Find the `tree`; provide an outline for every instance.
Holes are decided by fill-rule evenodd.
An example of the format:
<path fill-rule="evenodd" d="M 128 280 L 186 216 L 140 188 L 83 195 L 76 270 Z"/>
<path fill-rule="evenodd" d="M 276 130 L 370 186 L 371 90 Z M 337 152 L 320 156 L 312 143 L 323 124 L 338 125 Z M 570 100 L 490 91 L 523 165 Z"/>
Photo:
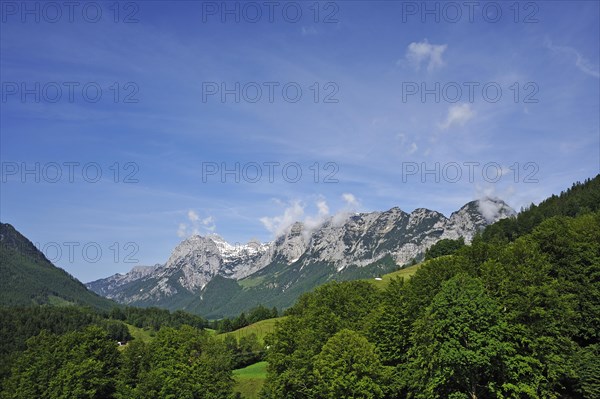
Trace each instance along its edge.
<path fill-rule="evenodd" d="M 259 305 L 249 311 L 247 318 L 248 323 L 251 324 L 255 323 L 259 321 L 268 319 L 274 317 L 278 317 L 273 315 L 273 311 L 261 305 Z"/>
<path fill-rule="evenodd" d="M 11 378 L 6 381 L 6 387 L 3 398 L 63 398 L 102 399 L 112 397 L 115 391 L 115 378 L 119 353 L 118 353 L 115 342 L 108 337 L 106 331 L 98 327 L 89 327 L 82 331 L 67 333 L 61 336 L 57 336 L 44 332 L 28 341 L 28 347 L 15 364 Z"/>
<path fill-rule="evenodd" d="M 277 318 L 279 316 L 279 312 L 277 308 L 278 307 L 273 307 L 271 310 L 270 318 Z"/>
<path fill-rule="evenodd" d="M 379 351 L 382 362 L 387 365 L 396 366 L 406 361 L 406 353 L 410 344 L 409 337 L 414 317 L 409 312 L 406 301 L 406 285 L 404 279 L 394 278 L 389 283 L 384 293 L 382 302 L 378 308 L 374 310 L 367 334 L 370 341 L 375 343 Z"/>
<path fill-rule="evenodd" d="M 232 322 L 232 326 L 233 330 L 236 330 L 244 327 L 248 325 L 249 324 L 247 320 L 244 312 L 243 312 Z"/>
<path fill-rule="evenodd" d="M 232 323 L 230 319 L 224 319 L 220 324 L 220 331 L 223 332 L 230 332 L 234 330 Z"/>
<path fill-rule="evenodd" d="M 142 374 L 149 371 L 150 365 L 150 358 L 147 344 L 140 340 L 134 340 L 127 345 L 121 354 L 117 382 L 117 393 L 116 397 L 119 399 L 129 399 L 134 397 L 134 393 Z"/>
<path fill-rule="evenodd" d="M 314 365 L 314 371 L 316 382 L 311 397 L 327 399 L 352 398 L 365 398 L 374 399 L 383 398 L 386 384 L 384 367 L 377 356 L 374 345 L 358 333 L 345 328 L 329 339 L 316 359 Z"/>
<path fill-rule="evenodd" d="M 277 325 L 274 333 L 265 340 L 270 347 L 267 352 L 268 368 L 268 375 L 263 392 L 264 397 L 276 399 L 293 399 L 310 398 L 315 382 L 314 374 L 312 373 L 314 357 L 319 354 L 329 339 L 339 331 L 346 328 L 362 331 L 366 330 L 369 316 L 379 301 L 379 292 L 370 282 L 360 281 L 342 283 L 334 282 L 318 287 L 314 292 L 303 295 L 287 313 L 288 317 Z"/>
<path fill-rule="evenodd" d="M 579 382 L 577 391 L 584 399 L 596 399 L 600 398 L 600 344 L 595 344 L 578 351 L 575 357 L 575 368 L 578 375 Z"/>
<path fill-rule="evenodd" d="M 133 390 L 132 398 L 160 398 L 219 399 L 233 397 L 233 381 L 231 371 L 231 354 L 221 341 L 198 329 L 188 326 L 183 326 L 179 329 L 167 328 L 161 329 L 155 338 L 148 346 L 148 367 L 140 373 L 138 384 Z"/>
<path fill-rule="evenodd" d="M 411 339 L 413 344 L 409 354 L 411 361 L 407 368 L 406 378 L 416 398 L 466 398 L 497 397 L 506 381 L 504 359 L 512 353 L 512 348 L 504 341 L 507 330 L 507 325 L 501 314 L 498 304 L 487 295 L 480 280 L 464 274 L 459 274 L 442 285 L 442 289 L 434 298 L 422 317 L 416 321 Z"/>
<path fill-rule="evenodd" d="M 555 217 L 545 221 L 536 228 L 532 234 L 532 238 L 539 248 L 547 256 L 550 266 L 547 272 L 560 282 L 559 287 L 561 293 L 573 296 L 575 300 L 574 320 L 569 320 L 569 324 L 577 329 L 574 333 L 574 339 L 580 344 L 587 345 L 596 342 L 600 342 L 600 211 L 593 214 L 585 214 L 574 219 L 563 217 Z"/>
<path fill-rule="evenodd" d="M 510 365 L 511 379 L 520 383 L 513 388 L 515 394 L 524 390 L 533 392 L 530 396 L 539 397 L 558 397 L 565 382 L 575 377 L 571 361 L 576 346 L 572 339 L 578 327 L 573 324 L 576 319 L 576 298 L 564 290 L 561 282 L 553 271 L 554 267 L 547 255 L 543 253 L 531 235 L 526 235 L 507 245 L 496 253 L 495 257 L 482 264 L 482 279 L 497 301 L 502 304 L 504 317 L 508 322 L 510 331 L 506 339 L 512 343 L 520 357 L 519 363 Z"/>
<path fill-rule="evenodd" d="M 127 326 L 122 322 L 114 320 L 105 320 L 101 325 L 108 333 L 108 337 L 116 341 L 126 342 L 132 339 L 132 337 Z"/>
<path fill-rule="evenodd" d="M 465 245 L 464 237 L 459 237 L 461 238 L 455 240 L 449 239 L 443 239 L 437 242 L 428 249 L 425 254 L 425 260 L 431 259 L 446 255 L 450 255 L 454 253 L 459 249 Z"/>
<path fill-rule="evenodd" d="M 235 368 L 243 367 L 257 362 L 261 360 L 263 355 L 263 346 L 259 343 L 256 333 L 251 333 L 253 334 L 246 335 L 240 338 L 239 343 L 239 358 Z"/>

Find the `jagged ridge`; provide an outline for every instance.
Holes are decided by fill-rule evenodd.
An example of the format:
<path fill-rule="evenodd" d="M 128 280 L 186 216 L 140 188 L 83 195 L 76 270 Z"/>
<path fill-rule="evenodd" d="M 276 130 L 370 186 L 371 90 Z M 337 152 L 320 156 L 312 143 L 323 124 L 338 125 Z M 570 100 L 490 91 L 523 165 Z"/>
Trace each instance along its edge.
<path fill-rule="evenodd" d="M 386 258 L 386 267 L 397 267 L 424 253 L 426 249 L 441 239 L 464 237 L 468 243 L 478 230 L 495 221 L 516 214 L 506 203 L 496 199 L 471 201 L 447 218 L 441 213 L 422 208 L 417 209 L 409 214 L 396 207 L 384 212 L 361 213 L 327 219 L 317 230 L 310 231 L 301 223 L 293 224 L 285 234 L 268 243 L 251 242 L 247 244 L 234 246 L 215 234 L 204 237 L 192 236 L 179 244 L 164 265 L 135 268 L 125 275 L 119 274 L 89 283 L 88 287 L 97 293 L 124 303 L 140 305 L 157 305 L 173 309 L 178 308 L 204 313 L 209 309 L 221 309 L 222 313 L 235 312 L 244 307 L 243 301 L 248 300 L 248 308 L 260 300 L 283 307 L 289 300 L 281 301 L 276 298 L 297 285 L 303 287 L 298 294 L 313 288 L 309 282 L 316 284 L 331 278 L 344 279 L 367 273 L 376 264 Z M 218 283 L 210 284 L 216 277 L 232 280 L 238 285 L 227 284 L 231 297 L 219 295 L 221 306 L 217 306 L 209 293 Z M 243 303 L 233 306 L 237 309 L 226 310 L 228 302 L 234 303 L 236 298 Z"/>

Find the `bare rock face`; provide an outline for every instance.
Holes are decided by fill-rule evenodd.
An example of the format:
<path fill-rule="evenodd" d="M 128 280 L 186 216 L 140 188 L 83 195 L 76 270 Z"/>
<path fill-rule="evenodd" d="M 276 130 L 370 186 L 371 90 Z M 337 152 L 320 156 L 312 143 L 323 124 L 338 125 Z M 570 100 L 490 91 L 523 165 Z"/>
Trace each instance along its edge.
<path fill-rule="evenodd" d="M 422 208 L 407 213 L 396 207 L 384 212 L 361 213 L 330 218 L 318 228 L 310 231 L 301 223 L 295 223 L 282 235 L 269 243 L 250 242 L 244 245 L 231 245 L 215 233 L 204 237 L 195 235 L 181 242 L 173 251 L 164 265 L 138 266 L 126 274 L 118 274 L 89 283 L 88 287 L 97 293 L 124 303 L 154 303 L 158 305 L 165 299 L 198 294 L 217 276 L 235 280 L 240 280 L 253 275 L 271 265 L 290 265 L 299 264 L 299 270 L 310 264 L 321 263 L 332 264 L 339 273 L 349 266 L 363 267 L 390 255 L 397 265 L 401 265 L 422 254 L 431 246 L 441 239 L 456 239 L 462 236 L 468 243 L 480 229 L 500 219 L 515 215 L 515 211 L 501 200 L 487 198 L 468 203 L 448 217 L 438 212 Z"/>

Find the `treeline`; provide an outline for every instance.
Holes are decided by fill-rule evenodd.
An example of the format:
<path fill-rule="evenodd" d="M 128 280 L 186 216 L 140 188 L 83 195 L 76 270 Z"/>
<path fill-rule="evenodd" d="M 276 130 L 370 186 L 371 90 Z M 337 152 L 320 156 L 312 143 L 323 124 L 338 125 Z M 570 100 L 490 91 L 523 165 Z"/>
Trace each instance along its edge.
<path fill-rule="evenodd" d="M 453 255 L 437 257 L 425 262 L 410 280 L 395 279 L 383 293 L 368 282 L 329 283 L 301 297 L 267 341 L 268 378 L 261 398 L 286 399 L 327 398 L 600 398 L 600 212 L 590 203 L 600 192 L 597 177 L 526 211 L 524 215 L 499 228 L 493 226 L 467 246 L 452 250 Z"/>
<path fill-rule="evenodd" d="M 224 343 L 207 332 L 190 326 L 183 326 L 179 328 L 162 327 L 151 342 L 132 341 L 121 352 L 104 329 L 93 325 L 83 329 L 59 335 L 44 331 L 27 341 L 27 349 L 15 360 L 10 377 L 3 381 L 0 399 L 43 398 L 47 399 L 70 398 L 120 399 L 175 398 L 223 399 L 239 397 L 233 393 L 232 356 Z"/>
<path fill-rule="evenodd" d="M 441 256 L 453 254 L 465 245 L 465 242 L 463 236 L 458 239 L 443 239 L 437 242 L 428 249 L 426 250 L 424 260 L 428 260 L 436 258 Z"/>
<path fill-rule="evenodd" d="M 27 307 L 0 307 L 0 398 L 63 398 L 70 397 L 108 399 L 113 398 L 183 397 L 196 398 L 234 398 L 231 370 L 247 366 L 263 359 L 265 355 L 265 347 L 253 333 L 238 339 L 232 336 L 217 339 L 203 329 L 210 326 L 204 318 L 181 311 L 172 312 L 156 308 L 116 307 L 108 312 L 86 307 L 31 306 Z M 242 327 L 252 323 L 278 316 L 278 310 L 259 306 L 236 318 L 212 322 L 213 327 L 219 325 Z M 153 337 L 150 343 L 133 340 L 127 325 L 149 330 Z M 116 341 L 128 343 L 120 352 Z"/>
<path fill-rule="evenodd" d="M 14 359 L 27 347 L 26 343 L 28 339 L 37 335 L 44 331 L 49 334 L 60 335 L 81 330 L 86 327 L 94 325 L 103 329 L 113 344 L 117 341 L 127 341 L 131 340 L 129 329 L 125 323 L 156 332 L 163 326 L 177 328 L 187 325 L 200 329 L 207 326 L 207 321 L 198 316 L 179 311 L 171 313 L 167 310 L 155 308 L 116 307 L 109 312 L 87 307 L 68 306 L 64 307 L 44 306 L 33 306 L 29 307 L 0 307 L 0 381 L 9 374 Z"/>
<path fill-rule="evenodd" d="M 226 335 L 224 339 L 224 343 L 232 357 L 232 365 L 233 369 L 239 369 L 258 362 L 264 360 L 266 352 L 265 345 L 259 341 L 256 334 L 252 333 L 244 336 L 238 339 L 231 335 Z"/>
<path fill-rule="evenodd" d="M 263 394 L 263 398 L 501 398 L 505 397 L 544 398 L 574 397 L 597 398 L 600 390 L 600 212 L 575 218 L 557 217 L 546 221 L 531 233 L 505 245 L 489 244 L 480 239 L 451 256 L 437 258 L 425 263 L 409 281 L 394 280 L 382 294 L 368 282 L 330 283 L 302 297 L 268 340 L 269 376 Z"/>
<path fill-rule="evenodd" d="M 167 310 L 154 307 L 149 308 L 129 307 L 115 307 L 109 312 L 108 317 L 112 319 L 124 321 L 139 328 L 149 328 L 157 331 L 163 326 L 178 328 L 184 325 L 191 326 L 200 329 L 208 327 L 208 322 L 202 317 L 179 310 L 172 312 Z"/>
<path fill-rule="evenodd" d="M 496 240 L 505 242 L 512 241 L 521 236 L 529 233 L 544 220 L 556 216 L 564 216 L 573 217 L 583 214 L 600 210 L 600 175 L 592 179 L 587 179 L 582 183 L 578 182 L 573 184 L 572 187 L 560 193 L 560 195 L 553 195 L 537 205 L 531 204 L 528 208 L 524 209 L 515 217 L 501 220 L 486 228 L 483 234 L 483 238 L 487 240 Z"/>
<path fill-rule="evenodd" d="M 210 327 L 220 333 L 231 332 L 247 326 L 254 323 L 264 320 L 279 317 L 279 310 L 275 307 L 270 309 L 260 305 L 245 313 L 244 311 L 239 316 L 232 318 L 227 318 L 214 321 L 210 323 Z"/>

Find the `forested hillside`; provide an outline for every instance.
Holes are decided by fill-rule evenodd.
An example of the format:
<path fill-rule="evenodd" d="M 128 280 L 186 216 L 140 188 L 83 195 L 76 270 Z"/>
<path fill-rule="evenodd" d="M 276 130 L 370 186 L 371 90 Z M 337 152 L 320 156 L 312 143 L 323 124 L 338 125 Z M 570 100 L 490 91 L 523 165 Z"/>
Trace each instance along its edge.
<path fill-rule="evenodd" d="M 76 306 L 60 307 L 43 305 L 45 306 L 15 307 L 0 307 L 0 381 L 9 374 L 13 362 L 27 347 L 28 340 L 44 331 L 59 336 L 66 333 L 78 331 L 90 326 L 96 326 L 105 330 L 108 338 L 113 344 L 119 341 L 126 342 L 133 339 L 127 326 L 143 329 L 152 334 L 159 331 L 161 327 L 170 327 L 177 328 L 186 325 L 201 329 L 207 325 L 207 321 L 197 316 L 178 311 L 173 313 L 163 309 L 151 308 L 144 309 L 129 307 L 120 308 L 115 307 L 110 312 L 102 311 L 93 308 Z"/>
<path fill-rule="evenodd" d="M 113 307 L 115 303 L 88 290 L 83 284 L 63 270 L 55 266 L 25 237 L 9 224 L 0 223 L 0 305 L 17 306 L 24 306 L 38 304 L 58 304 L 63 305 L 74 304 L 94 307 L 107 310 Z"/>
<path fill-rule="evenodd" d="M 426 261 L 410 280 L 395 279 L 382 294 L 367 282 L 334 283 L 323 286 L 301 298 L 269 339 L 269 374 L 263 393 L 263 398 L 495 398 L 508 397 L 531 398 L 599 398 L 600 391 L 600 213 L 593 202 L 600 192 L 597 177 L 529 210 L 513 222 L 502 221 L 502 227 L 492 226 L 469 246 L 461 247 L 452 254 Z"/>
<path fill-rule="evenodd" d="M 591 202 L 599 193 L 598 177 L 526 211 L 514 221 L 499 227 L 491 226 L 468 246 L 460 242 L 445 242 L 436 247 L 410 278 L 396 278 L 382 286 L 368 281 L 330 282 L 303 296 L 286 313 L 263 343 L 253 334 L 236 337 L 234 333 L 219 337 L 204 329 L 208 322 L 181 312 L 171 313 L 156 309 L 116 308 L 109 312 L 78 308 L 37 307 L 1 309 L 3 381 L 1 398 L 236 398 L 233 370 L 266 359 L 268 375 L 260 395 L 263 399 L 384 398 L 600 398 L 600 210 Z M 251 313 L 212 325 L 226 330 L 275 314 L 275 310 L 260 307 Z M 153 334 L 152 340 L 131 340 L 122 326 L 141 325 Z M 116 339 L 131 341 L 119 349 Z M 568 213 L 555 203 L 570 204 Z"/>
<path fill-rule="evenodd" d="M 104 329 L 96 326 L 90 326 L 83 329 L 60 335 L 55 335 L 44 331 L 28 341 L 27 348 L 14 363 L 11 376 L 3 382 L 2 398 L 194 398 L 225 398 L 233 397 L 230 357 L 224 344 L 208 333 L 189 326 L 179 328 L 163 327 L 150 343 L 133 341 L 121 352 Z"/>
<path fill-rule="evenodd" d="M 501 220 L 487 227 L 484 231 L 483 237 L 487 240 L 495 239 L 508 240 L 513 240 L 522 235 L 531 232 L 533 228 L 546 219 L 555 216 L 567 216 L 574 217 L 581 214 L 600 210 L 600 174 L 594 178 L 586 180 L 584 183 L 574 183 L 572 187 L 562 192 L 558 195 L 553 195 L 537 205 L 533 204 L 523 210 L 514 218 L 509 218 Z"/>

